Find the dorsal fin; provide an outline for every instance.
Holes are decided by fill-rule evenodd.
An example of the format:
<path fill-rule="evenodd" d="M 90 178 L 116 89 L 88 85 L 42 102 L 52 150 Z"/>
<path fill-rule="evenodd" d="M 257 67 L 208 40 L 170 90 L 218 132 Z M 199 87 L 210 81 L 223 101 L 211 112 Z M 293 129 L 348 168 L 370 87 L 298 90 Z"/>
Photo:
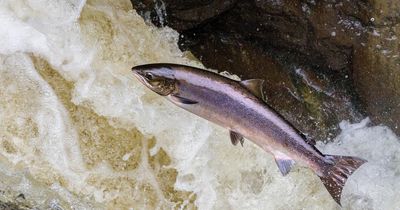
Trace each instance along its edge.
<path fill-rule="evenodd" d="M 264 80 L 260 79 L 248 79 L 250 80 L 245 80 L 240 82 L 240 84 L 248 90 L 253 94 L 264 101 L 266 101 L 266 99 L 264 95 Z"/>

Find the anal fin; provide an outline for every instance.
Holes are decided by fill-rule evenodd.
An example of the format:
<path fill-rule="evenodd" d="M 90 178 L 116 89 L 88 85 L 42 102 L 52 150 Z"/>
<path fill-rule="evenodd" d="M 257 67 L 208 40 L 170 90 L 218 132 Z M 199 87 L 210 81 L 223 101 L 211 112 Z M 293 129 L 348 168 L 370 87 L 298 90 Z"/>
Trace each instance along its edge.
<path fill-rule="evenodd" d="M 288 174 L 295 163 L 295 161 L 288 156 L 280 152 L 275 152 L 274 154 L 276 163 L 279 169 L 283 176 L 287 175 Z"/>

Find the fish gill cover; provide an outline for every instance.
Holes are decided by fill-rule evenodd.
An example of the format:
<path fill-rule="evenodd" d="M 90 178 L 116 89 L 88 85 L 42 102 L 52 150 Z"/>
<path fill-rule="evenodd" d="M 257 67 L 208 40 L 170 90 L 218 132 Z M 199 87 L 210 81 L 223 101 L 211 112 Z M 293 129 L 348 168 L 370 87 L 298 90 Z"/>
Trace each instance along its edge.
<path fill-rule="evenodd" d="M 130 70 L 132 66 L 155 62 L 171 62 L 201 67 L 202 65 L 178 49 L 177 43 L 178 33 L 168 28 L 158 29 L 148 25 L 131 8 L 130 1 L 94 0 L 87 1 L 75 0 L 42 1 L 4 0 L 0 4 L 0 121 L 0 206 L 15 205 L 19 208 L 110 209 L 320 209 L 335 209 L 339 208 L 314 174 L 310 170 L 298 166 L 286 177 L 281 176 L 272 157 L 247 141 L 244 148 L 231 146 L 227 131 L 179 109 L 147 90 L 132 77 Z M 341 123 L 342 132 L 333 143 L 317 145 L 324 152 L 330 154 L 353 155 L 369 160 L 348 181 L 341 199 L 344 209 L 394 209 L 400 205 L 400 150 L 399 139 L 385 126 L 369 127 L 365 121 L 358 124 Z"/>

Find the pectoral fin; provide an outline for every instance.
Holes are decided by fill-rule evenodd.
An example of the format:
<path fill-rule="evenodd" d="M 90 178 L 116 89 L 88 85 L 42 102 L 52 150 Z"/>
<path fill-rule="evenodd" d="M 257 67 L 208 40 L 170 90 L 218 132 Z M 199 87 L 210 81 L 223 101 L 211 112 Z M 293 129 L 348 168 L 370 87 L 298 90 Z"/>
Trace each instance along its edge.
<path fill-rule="evenodd" d="M 242 86 L 243 86 L 253 94 L 259 98 L 265 101 L 266 99 L 265 95 L 264 94 L 264 80 L 260 79 L 248 79 L 250 80 L 245 80 L 240 82 Z"/>
<path fill-rule="evenodd" d="M 287 175 L 290 171 L 292 167 L 295 163 L 295 161 L 286 155 L 280 152 L 275 152 L 274 154 L 276 163 L 283 176 Z"/>
<path fill-rule="evenodd" d="M 237 145 L 238 143 L 239 141 L 243 147 L 244 140 L 243 136 L 240 134 L 233 131 L 230 131 L 230 135 L 231 141 L 233 145 Z"/>
<path fill-rule="evenodd" d="M 196 104 L 199 102 L 191 100 L 177 95 L 169 95 L 168 97 L 173 101 L 180 104 L 185 104 L 187 105 Z"/>

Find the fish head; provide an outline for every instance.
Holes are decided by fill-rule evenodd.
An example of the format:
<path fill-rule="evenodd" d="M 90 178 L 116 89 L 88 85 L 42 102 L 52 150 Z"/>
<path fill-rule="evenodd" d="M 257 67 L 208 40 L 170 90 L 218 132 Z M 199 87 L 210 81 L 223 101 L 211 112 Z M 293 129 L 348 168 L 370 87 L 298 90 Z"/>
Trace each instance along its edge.
<path fill-rule="evenodd" d="M 147 87 L 156 93 L 163 96 L 167 96 L 177 91 L 177 80 L 175 79 L 174 72 L 173 68 L 169 67 L 168 65 L 156 64 L 147 64 L 133 67 L 132 70 L 137 79 Z"/>

